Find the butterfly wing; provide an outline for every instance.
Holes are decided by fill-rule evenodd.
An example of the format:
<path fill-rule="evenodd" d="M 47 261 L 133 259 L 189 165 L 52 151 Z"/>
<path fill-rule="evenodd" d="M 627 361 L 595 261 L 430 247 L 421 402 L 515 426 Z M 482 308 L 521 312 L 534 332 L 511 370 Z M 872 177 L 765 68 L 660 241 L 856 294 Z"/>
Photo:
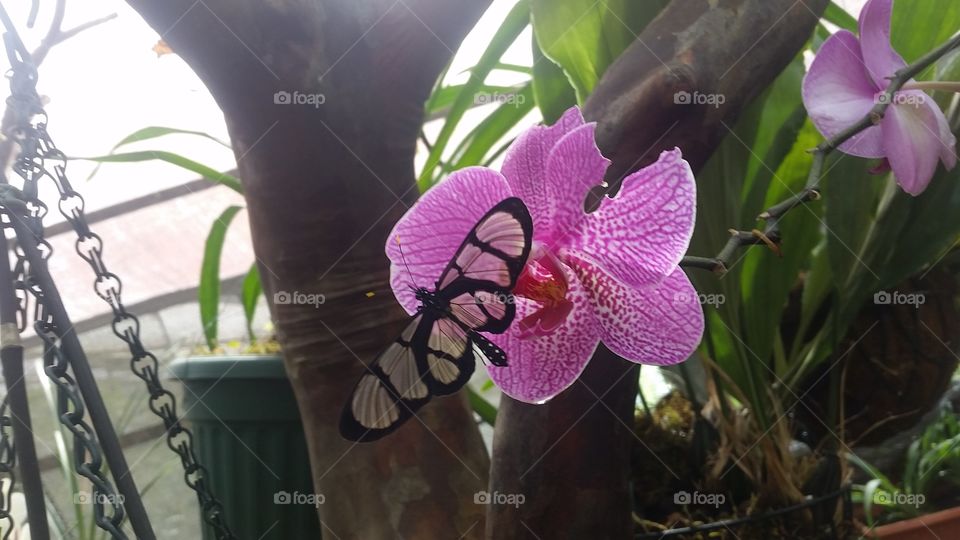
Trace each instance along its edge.
<path fill-rule="evenodd" d="M 430 399 L 430 391 L 422 367 L 423 362 L 418 360 L 418 343 L 426 343 L 434 320 L 423 314 L 417 314 L 412 318 L 398 338 L 383 351 L 367 368 L 367 372 L 361 376 L 345 406 L 341 416 L 340 431 L 346 439 L 354 441 L 373 441 L 390 433 L 402 424 Z"/>
<path fill-rule="evenodd" d="M 437 282 L 438 295 L 450 302 L 452 316 L 469 329 L 478 332 L 502 333 L 508 329 L 515 315 L 515 307 L 511 293 L 530 253 L 532 241 L 532 220 L 524 203 L 518 198 L 509 198 L 500 202 L 481 218 L 467 236 Z"/>
<path fill-rule="evenodd" d="M 464 386 L 475 370 L 475 340 L 478 336 L 450 318 L 434 318 L 427 314 L 421 313 L 414 316 L 399 337 L 374 360 L 355 387 L 342 413 L 340 428 L 344 438 L 355 441 L 372 441 L 389 434 L 407 420 L 434 395 L 446 395 L 454 393 Z"/>

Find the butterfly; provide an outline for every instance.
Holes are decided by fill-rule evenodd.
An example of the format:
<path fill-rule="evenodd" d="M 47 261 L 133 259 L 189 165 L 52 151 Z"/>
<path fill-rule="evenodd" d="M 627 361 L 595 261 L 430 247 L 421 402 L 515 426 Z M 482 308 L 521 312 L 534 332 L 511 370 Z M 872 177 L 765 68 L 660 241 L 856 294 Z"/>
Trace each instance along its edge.
<path fill-rule="evenodd" d="M 340 431 L 343 437 L 352 441 L 373 441 L 393 432 L 434 396 L 451 395 L 463 387 L 474 372 L 476 359 L 502 367 L 508 364 L 503 350 L 479 332 L 503 333 L 510 327 L 515 315 L 514 299 L 511 293 L 530 253 L 533 226 L 530 214 L 523 202 L 515 197 L 501 201 L 486 213 L 470 231 L 432 288 L 420 287 L 414 290 L 419 307 L 397 339 L 384 350 L 367 368 L 348 399 L 341 416 Z"/>

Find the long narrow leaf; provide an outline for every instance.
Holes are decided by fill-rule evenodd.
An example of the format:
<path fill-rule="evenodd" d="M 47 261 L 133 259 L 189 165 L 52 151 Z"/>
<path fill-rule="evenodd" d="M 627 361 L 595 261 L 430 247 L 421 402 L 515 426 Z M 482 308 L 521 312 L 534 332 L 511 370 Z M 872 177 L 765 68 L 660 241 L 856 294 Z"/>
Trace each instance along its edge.
<path fill-rule="evenodd" d="M 180 155 L 166 151 L 149 150 L 92 157 L 75 157 L 70 159 L 79 159 L 103 163 L 122 163 L 141 162 L 153 160 L 160 160 L 194 172 L 209 180 L 226 186 L 238 193 L 243 193 L 242 185 L 239 179 L 231 175 L 224 173 Z"/>
<path fill-rule="evenodd" d="M 493 147 L 506 136 L 510 129 L 517 125 L 532 109 L 534 105 L 532 86 L 529 82 L 518 92 L 501 105 L 481 122 L 464 140 L 453 153 L 453 162 L 452 169 L 456 170 L 467 166 L 480 165 Z"/>
<path fill-rule="evenodd" d="M 418 179 L 418 185 L 422 193 L 432 185 L 436 168 L 455 129 L 465 113 L 473 104 L 476 91 L 483 85 L 487 76 L 497 65 L 502 56 L 529 23 L 529 8 L 525 0 L 521 0 L 511 10 L 470 74 L 470 78 L 452 104 L 446 120 L 434 143 Z"/>
<path fill-rule="evenodd" d="M 218 345 L 218 319 L 220 292 L 220 268 L 221 256 L 227 231 L 232 220 L 243 207 L 237 206 L 229 206 L 214 223 L 207 238 L 205 246 L 198 292 L 201 320 L 208 347 L 212 350 Z"/>
<path fill-rule="evenodd" d="M 497 409 L 490 403 L 472 388 L 468 386 L 468 396 L 472 409 L 477 413 L 481 420 L 492 426 L 495 425 L 497 414 Z"/>
<path fill-rule="evenodd" d="M 251 267 L 243 281 L 242 294 L 242 301 L 248 334 L 251 344 L 255 341 L 256 337 L 253 328 L 253 320 L 257 305 L 262 292 L 262 287 L 258 267 L 255 262 Z"/>

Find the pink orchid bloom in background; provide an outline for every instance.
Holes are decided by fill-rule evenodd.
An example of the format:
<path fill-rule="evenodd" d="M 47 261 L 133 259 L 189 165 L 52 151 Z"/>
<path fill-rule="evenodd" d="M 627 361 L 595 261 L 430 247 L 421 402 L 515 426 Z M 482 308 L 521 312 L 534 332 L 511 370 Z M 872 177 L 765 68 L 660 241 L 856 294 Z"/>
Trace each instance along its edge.
<path fill-rule="evenodd" d="M 860 39 L 849 31 L 840 30 L 823 43 L 804 80 L 802 90 L 803 101 L 813 122 L 821 133 L 828 138 L 855 124 L 869 113 L 889 84 L 889 78 L 907 64 L 892 47 L 890 39 L 892 0 L 869 0 L 863 9 L 859 21 Z M 868 128 L 841 145 L 839 149 L 848 154 L 866 158 L 887 158 L 899 185 L 911 195 L 918 195 L 928 186 L 940 160 L 950 170 L 956 165 L 955 138 L 943 113 L 927 94 L 917 89 L 903 89 L 896 94 L 879 125 Z"/>
<path fill-rule="evenodd" d="M 392 288 L 404 308 L 412 314 L 418 306 L 409 282 L 429 284 L 438 277 L 476 221 L 498 202 L 514 195 L 526 203 L 534 222 L 533 245 L 529 259 L 514 291 L 518 315 L 508 332 L 490 337 L 507 353 L 508 367 L 487 366 L 492 379 L 505 393 L 518 400 L 534 403 L 548 400 L 572 384 L 582 372 L 601 341 L 614 352 L 634 362 L 664 365 L 684 361 L 700 343 L 704 321 L 697 293 L 678 264 L 692 236 L 696 201 L 694 176 L 678 150 L 664 152 L 656 163 L 624 178 L 619 195 L 604 200 L 597 211 L 587 215 L 583 209 L 589 189 L 601 183 L 609 161 L 602 156 L 594 140 L 595 123 L 586 123 L 575 106 L 552 126 L 534 126 L 519 137 L 507 153 L 501 172 L 479 167 L 460 169 L 426 193 L 396 226 L 390 238 L 404 238 L 403 253 L 410 270 L 408 274 L 395 241 L 387 243 Z"/>

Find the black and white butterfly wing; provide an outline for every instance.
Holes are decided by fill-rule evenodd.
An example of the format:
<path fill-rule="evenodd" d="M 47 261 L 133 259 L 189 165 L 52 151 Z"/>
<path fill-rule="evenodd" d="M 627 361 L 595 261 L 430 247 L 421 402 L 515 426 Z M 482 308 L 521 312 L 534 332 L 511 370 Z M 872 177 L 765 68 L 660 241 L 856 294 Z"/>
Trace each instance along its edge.
<path fill-rule="evenodd" d="M 471 331 L 501 333 L 508 329 L 515 315 L 515 307 L 511 293 L 530 253 L 532 241 L 532 219 L 524 203 L 518 198 L 509 198 L 500 202 L 481 218 L 465 239 L 437 282 L 437 293 L 451 304 L 451 316 Z"/>
<path fill-rule="evenodd" d="M 430 390 L 425 380 L 414 344 L 425 340 L 424 332 L 429 332 L 432 320 L 426 320 L 423 314 L 416 314 L 410 321 L 397 339 L 382 352 L 369 366 L 356 385 L 341 414 L 340 431 L 346 439 L 356 441 L 370 441 L 378 439 L 393 431 L 413 415 L 415 411 L 430 399 Z"/>
<path fill-rule="evenodd" d="M 427 314 L 419 313 L 413 317 L 399 337 L 371 363 L 357 384 L 341 415 L 340 431 L 346 439 L 357 441 L 372 441 L 387 435 L 406 421 L 434 395 L 446 395 L 454 393 L 464 386 L 473 374 L 475 367 L 474 342 L 467 330 L 450 318 L 434 318 Z"/>

